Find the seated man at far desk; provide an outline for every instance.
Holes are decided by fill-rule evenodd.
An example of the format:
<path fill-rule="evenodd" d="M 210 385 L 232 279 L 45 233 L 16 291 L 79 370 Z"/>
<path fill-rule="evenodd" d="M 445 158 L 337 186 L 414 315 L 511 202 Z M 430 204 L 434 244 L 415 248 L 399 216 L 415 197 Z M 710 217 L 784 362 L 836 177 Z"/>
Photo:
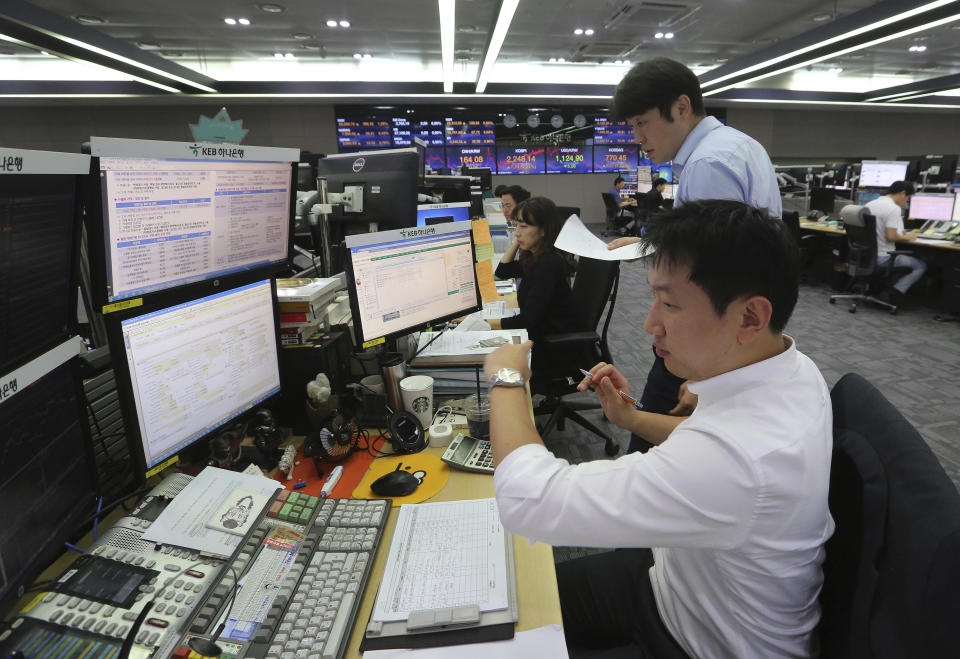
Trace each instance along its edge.
<path fill-rule="evenodd" d="M 647 278 L 655 297 L 644 326 L 670 371 L 689 380 L 700 401 L 692 415 L 684 419 L 639 411 L 617 394 L 630 391 L 627 379 L 611 364 L 597 364 L 579 388 L 594 387 L 608 420 L 654 440 L 652 451 L 574 465 L 553 456 L 544 446 L 527 412 L 524 389 L 515 388 L 526 375 L 526 345 L 501 347 L 486 358 L 485 370 L 490 379 L 491 427 L 495 490 L 503 526 L 515 533 L 551 544 L 626 548 L 558 564 L 557 572 L 565 635 L 570 648 L 605 649 L 604 657 L 815 657 L 824 546 L 835 528 L 827 504 L 832 445 L 832 409 L 828 388 L 816 366 L 783 331 L 797 301 L 799 272 L 797 251 L 781 222 L 737 201 L 689 201 L 652 226 L 646 238 L 653 249 Z"/>
<path fill-rule="evenodd" d="M 896 254 L 896 242 L 912 242 L 916 240 L 916 235 L 904 231 L 902 208 L 909 202 L 909 198 L 915 193 L 914 186 L 909 182 L 895 181 L 888 188 L 885 194 L 865 204 L 866 210 L 876 218 L 878 267 L 888 267 L 892 258 L 894 268 L 909 268 L 911 271 L 901 277 L 885 292 L 891 303 L 902 305 L 906 294 L 910 287 L 919 280 L 926 271 L 927 267 L 924 261 L 910 254 Z"/>
<path fill-rule="evenodd" d="M 643 207 L 649 215 L 663 210 L 664 199 L 663 194 L 667 183 L 665 179 L 658 177 L 652 181 L 652 189 L 645 193 L 644 192 Z"/>
<path fill-rule="evenodd" d="M 633 197 L 624 197 L 621 193 L 622 188 L 625 186 L 626 182 L 622 176 L 617 176 L 614 181 L 614 184 L 608 192 L 613 198 L 619 209 L 625 209 L 632 211 L 638 204 L 637 199 Z"/>

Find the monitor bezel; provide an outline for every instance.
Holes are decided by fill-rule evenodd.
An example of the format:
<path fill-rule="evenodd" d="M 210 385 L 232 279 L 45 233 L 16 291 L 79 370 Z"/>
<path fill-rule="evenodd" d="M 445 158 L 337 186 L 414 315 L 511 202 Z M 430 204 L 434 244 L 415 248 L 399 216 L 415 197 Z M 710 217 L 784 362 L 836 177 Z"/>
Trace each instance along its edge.
<path fill-rule="evenodd" d="M 92 156 L 90 162 L 90 172 L 84 179 L 82 195 L 86 219 L 90 268 L 92 304 L 97 311 L 109 315 L 133 306 L 169 306 L 179 301 L 207 296 L 234 287 L 239 284 L 283 275 L 289 271 L 289 265 L 293 255 L 297 187 L 298 161 L 289 161 L 289 187 L 290 193 L 286 260 L 276 262 L 217 276 L 207 276 L 203 280 L 177 285 L 138 295 L 132 295 L 110 300 L 107 290 L 106 225 L 100 179 L 100 156 Z M 211 159 L 217 162 L 251 162 L 231 159 Z"/>
<path fill-rule="evenodd" d="M 881 188 L 885 189 L 890 185 L 867 185 L 863 183 L 862 174 L 864 164 L 872 165 L 877 164 L 904 166 L 903 178 L 893 180 L 906 180 L 909 172 L 909 162 L 905 160 L 862 160 L 860 163 L 860 168 L 858 175 L 857 188 Z"/>
<path fill-rule="evenodd" d="M 283 376 L 279 378 L 280 390 L 252 407 L 227 420 L 168 457 L 152 465 L 147 465 L 143 441 L 138 420 L 132 381 L 123 341 L 122 325 L 123 321 L 212 295 L 227 293 L 235 289 L 266 281 L 270 282 L 278 374 L 281 369 L 280 352 L 281 346 L 279 333 L 280 321 L 275 278 L 271 277 L 248 282 L 239 282 L 230 287 L 193 298 L 182 298 L 168 304 L 158 304 L 136 308 L 133 312 L 105 316 L 105 325 L 109 348 L 112 355 L 118 399 L 123 417 L 129 453 L 134 461 L 134 475 L 137 485 L 143 485 L 149 476 L 165 468 L 167 463 L 173 464 L 179 461 L 179 456 L 194 449 L 234 424 L 254 414 L 258 408 L 269 406 L 279 401 L 283 394 Z"/>
<path fill-rule="evenodd" d="M 952 221 L 952 217 L 957 203 L 956 195 L 952 193 L 940 193 L 918 192 L 911 196 L 907 210 L 907 220 L 928 220 L 941 222 L 946 221 Z M 934 198 L 946 200 L 951 197 L 952 201 L 950 211 L 951 217 L 944 219 L 916 217 L 911 214 L 915 198 Z"/>
<path fill-rule="evenodd" d="M 356 341 L 357 345 L 367 347 L 379 344 L 391 339 L 410 334 L 482 309 L 483 303 L 476 271 L 476 253 L 471 221 L 460 221 L 406 229 L 400 229 L 346 237 L 342 247 L 342 254 Z M 416 236 L 408 236 L 412 239 L 440 233 L 450 233 L 467 230 L 469 236 L 471 257 L 474 265 L 475 305 L 444 316 L 426 321 L 379 336 L 364 339 L 363 323 L 360 311 L 355 281 L 355 274 L 350 244 L 362 236 L 368 240 L 374 235 L 382 238 L 379 242 L 387 242 L 409 238 L 401 234 L 415 232 Z M 378 244 L 372 241 L 365 244 Z"/>

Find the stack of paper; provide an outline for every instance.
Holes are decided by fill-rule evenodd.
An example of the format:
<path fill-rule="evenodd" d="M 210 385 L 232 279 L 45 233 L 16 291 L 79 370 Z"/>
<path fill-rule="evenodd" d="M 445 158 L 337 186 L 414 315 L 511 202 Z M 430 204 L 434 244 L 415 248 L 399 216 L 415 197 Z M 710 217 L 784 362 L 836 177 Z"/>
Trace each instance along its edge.
<path fill-rule="evenodd" d="M 419 335 L 418 350 L 425 349 L 409 363 L 412 367 L 442 365 L 482 365 L 485 356 L 499 347 L 508 343 L 520 344 L 527 340 L 528 336 L 525 329 L 507 330 L 445 332 L 438 337 L 436 333 L 424 332 Z M 437 339 L 430 343 L 433 338 Z M 424 348 L 429 343 L 428 347 Z"/>

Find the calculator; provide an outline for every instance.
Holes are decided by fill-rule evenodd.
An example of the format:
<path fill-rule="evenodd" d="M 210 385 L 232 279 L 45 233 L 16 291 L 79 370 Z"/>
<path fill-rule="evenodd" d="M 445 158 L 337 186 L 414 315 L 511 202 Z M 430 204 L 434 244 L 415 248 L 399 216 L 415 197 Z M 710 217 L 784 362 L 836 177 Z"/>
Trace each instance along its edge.
<path fill-rule="evenodd" d="M 448 446 L 441 459 L 454 467 L 465 470 L 491 474 L 494 473 L 493 459 L 490 441 L 478 439 L 462 433 L 458 433 Z"/>

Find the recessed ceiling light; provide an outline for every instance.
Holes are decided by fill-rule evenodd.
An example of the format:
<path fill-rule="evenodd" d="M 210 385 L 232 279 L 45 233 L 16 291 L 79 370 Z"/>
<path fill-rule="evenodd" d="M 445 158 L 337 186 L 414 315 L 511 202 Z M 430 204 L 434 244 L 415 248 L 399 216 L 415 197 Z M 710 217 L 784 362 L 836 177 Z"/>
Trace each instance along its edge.
<path fill-rule="evenodd" d="M 244 18 L 239 18 L 237 21 L 240 25 L 249 26 L 251 23 L 250 19 Z"/>
<path fill-rule="evenodd" d="M 339 26 L 343 28 L 349 28 L 350 26 L 351 25 L 349 21 L 345 20 L 340 20 L 339 22 Z"/>
<path fill-rule="evenodd" d="M 285 7 L 281 5 L 273 3 L 263 3 L 257 5 L 259 9 L 267 13 L 272 13 L 276 14 L 281 13 L 285 11 Z"/>
<path fill-rule="evenodd" d="M 138 47 L 146 49 L 159 48 L 160 44 L 156 42 L 142 41 L 137 42 Z"/>
<path fill-rule="evenodd" d="M 92 15 L 78 15 L 74 18 L 79 22 L 85 24 L 101 24 L 106 23 L 106 20 L 100 17 Z"/>
<path fill-rule="evenodd" d="M 584 30 L 584 34 L 587 36 L 591 36 L 594 34 L 594 30 L 592 28 L 588 28 Z"/>
<path fill-rule="evenodd" d="M 288 52 L 284 54 L 284 59 L 290 60 L 295 59 L 295 55 L 290 52 Z"/>
<path fill-rule="evenodd" d="M 477 32 L 477 27 L 473 25 L 464 24 L 456 26 L 456 32 L 467 33 Z"/>
<path fill-rule="evenodd" d="M 326 21 L 326 26 L 334 28 L 338 26 L 338 25 L 337 21 L 332 19 Z"/>
<path fill-rule="evenodd" d="M 236 19 L 227 17 L 229 18 L 224 18 L 224 22 L 229 25 L 234 25 L 237 23 Z"/>
<path fill-rule="evenodd" d="M 911 52 L 923 52 L 927 50 L 927 47 L 924 45 L 914 45 L 907 48 Z"/>
<path fill-rule="evenodd" d="M 824 22 L 830 20 L 832 17 L 832 15 L 828 13 L 822 13 L 811 16 L 811 20 L 814 22 Z"/>
<path fill-rule="evenodd" d="M 566 62 L 565 58 L 561 57 L 557 59 L 558 64 L 559 63 L 564 63 Z"/>
<path fill-rule="evenodd" d="M 47 56 L 51 55 L 47 52 L 48 51 L 42 50 L 40 51 L 39 51 L 42 56 Z"/>
<path fill-rule="evenodd" d="M 283 54 L 281 53 L 275 53 L 274 56 L 275 59 L 283 59 Z"/>
<path fill-rule="evenodd" d="M 354 59 L 358 60 L 362 59 L 362 54 L 358 53 L 354 53 L 353 56 Z"/>
<path fill-rule="evenodd" d="M 669 39 L 675 38 L 674 37 L 674 33 L 670 32 L 668 32 L 664 34 L 664 38 Z"/>
<path fill-rule="evenodd" d="M 372 54 L 368 53 L 364 53 L 363 56 L 364 59 L 370 59 L 372 58 Z"/>
<path fill-rule="evenodd" d="M 577 28 L 573 30 L 573 33 L 578 36 L 583 34 L 584 32 L 585 31 L 581 28 Z"/>
<path fill-rule="evenodd" d="M 664 33 L 662 32 L 658 32 L 653 36 L 657 39 L 661 39 L 664 38 Z"/>
<path fill-rule="evenodd" d="M 294 39 L 301 40 L 308 40 L 314 37 L 313 35 L 308 33 L 292 33 L 291 35 Z"/>
<path fill-rule="evenodd" d="M 726 63 L 728 60 L 728 58 L 718 57 L 719 58 L 715 58 L 715 62 L 720 63 Z"/>
<path fill-rule="evenodd" d="M 557 58 L 553 57 L 552 57 L 547 60 L 551 63 L 555 63 L 557 62 Z"/>
<path fill-rule="evenodd" d="M 836 74 L 843 72 L 843 68 L 841 67 L 832 67 L 828 69 L 829 73 Z"/>

